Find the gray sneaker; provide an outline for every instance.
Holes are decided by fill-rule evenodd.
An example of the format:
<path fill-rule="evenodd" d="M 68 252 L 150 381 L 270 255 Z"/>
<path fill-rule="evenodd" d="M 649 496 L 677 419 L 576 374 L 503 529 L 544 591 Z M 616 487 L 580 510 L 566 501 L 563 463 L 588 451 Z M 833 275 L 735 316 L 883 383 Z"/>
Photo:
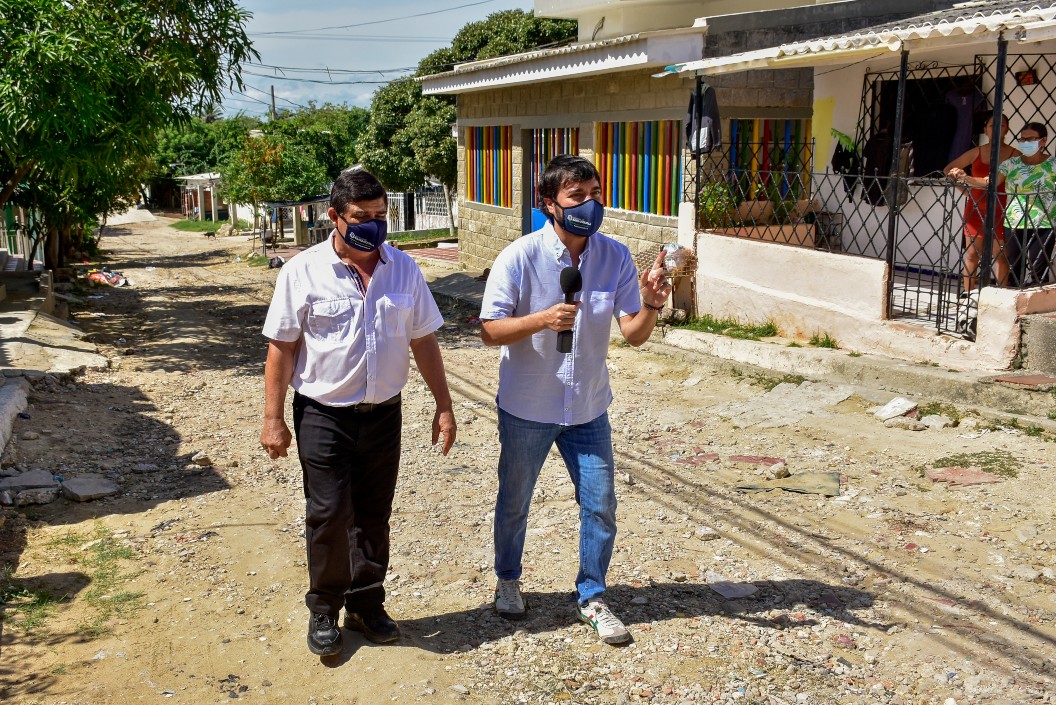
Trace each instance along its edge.
<path fill-rule="evenodd" d="M 619 619 L 611 611 L 603 599 L 596 598 L 589 600 L 587 606 L 577 606 L 579 619 L 588 624 L 594 629 L 600 639 L 607 644 L 616 645 L 627 643 L 631 640 L 631 635 Z"/>
<path fill-rule="evenodd" d="M 507 580 L 499 579 L 496 586 L 494 596 L 494 603 L 497 613 L 502 617 L 509 620 L 519 620 L 524 618 L 526 611 L 520 588 L 519 580 Z"/>

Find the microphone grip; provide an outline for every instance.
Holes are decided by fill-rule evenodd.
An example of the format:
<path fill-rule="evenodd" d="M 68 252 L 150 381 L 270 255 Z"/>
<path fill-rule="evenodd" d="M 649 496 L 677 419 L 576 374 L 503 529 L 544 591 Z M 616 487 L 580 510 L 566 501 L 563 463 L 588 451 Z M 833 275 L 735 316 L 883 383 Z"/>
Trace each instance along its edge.
<path fill-rule="evenodd" d="M 563 331 L 558 333 L 557 346 L 557 352 L 566 354 L 571 353 L 573 344 L 573 330 Z M 565 292 L 565 304 L 571 305 L 575 303 L 575 291 Z"/>

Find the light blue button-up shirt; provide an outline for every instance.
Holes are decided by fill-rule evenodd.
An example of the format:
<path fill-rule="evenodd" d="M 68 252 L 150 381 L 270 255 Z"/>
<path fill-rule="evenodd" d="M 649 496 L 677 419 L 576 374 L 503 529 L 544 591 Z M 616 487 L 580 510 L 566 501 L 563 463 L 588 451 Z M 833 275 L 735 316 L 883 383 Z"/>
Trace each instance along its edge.
<path fill-rule="evenodd" d="M 590 422 L 605 412 L 612 399 L 606 362 L 612 319 L 636 313 L 642 308 L 635 264 L 627 247 L 600 233 L 590 236 L 579 263 L 584 288 L 574 297 L 581 302 L 575 321 L 572 353 L 566 354 L 557 352 L 557 332 L 546 329 L 501 349 L 497 406 L 516 417 L 541 423 L 575 425 Z M 565 300 L 560 283 L 561 270 L 573 264 L 569 253 L 549 222 L 542 229 L 514 241 L 502 251 L 494 263 L 487 282 L 480 318 L 490 320 L 523 316 L 546 309 Z"/>

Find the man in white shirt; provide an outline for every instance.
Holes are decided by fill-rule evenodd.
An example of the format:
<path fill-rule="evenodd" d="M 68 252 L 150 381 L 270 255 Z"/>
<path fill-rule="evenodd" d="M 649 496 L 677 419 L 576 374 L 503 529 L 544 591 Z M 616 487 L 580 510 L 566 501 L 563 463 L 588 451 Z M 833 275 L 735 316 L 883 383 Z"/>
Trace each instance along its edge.
<path fill-rule="evenodd" d="M 311 613 L 307 639 L 310 652 L 324 657 L 341 652 L 341 633 L 336 624 L 342 607 L 346 610 L 344 626 L 379 644 L 399 638 L 399 628 L 384 610 L 384 582 L 389 560 L 389 520 L 399 465 L 402 417 L 399 394 L 407 381 L 411 353 L 437 404 L 431 431 L 434 445 L 442 434 L 445 456 L 455 440 L 456 425 L 439 346 L 434 333 L 444 322 L 416 262 L 404 253 L 384 243 L 387 226 L 387 192 L 373 175 L 363 170 L 347 170 L 339 175 L 332 189 L 329 216 L 336 227 L 327 240 L 301 253 L 281 268 L 262 333 L 270 339 L 265 370 L 265 413 L 260 442 L 272 459 L 286 455 L 292 439 L 284 417 L 286 388 L 294 387 L 293 416 L 306 500 L 306 534 L 309 580 L 306 603 Z"/>
<path fill-rule="evenodd" d="M 498 392 L 500 452 L 495 523 L 496 611 L 505 618 L 518 620 L 526 614 L 520 583 L 528 511 L 535 484 L 551 447 L 556 443 L 570 474 L 580 508 L 580 568 L 575 580 L 579 618 L 590 625 L 605 643 L 618 644 L 630 641 L 630 634 L 605 603 L 606 577 L 616 534 L 613 451 L 607 409 L 612 399 L 606 363 L 612 317 L 616 318 L 623 337 L 635 347 L 648 339 L 672 288 L 663 273 L 663 250 L 651 269 L 639 275 L 627 247 L 598 232 L 604 213 L 599 175 L 592 162 L 577 156 L 556 156 L 539 179 L 539 200 L 549 222 L 541 229 L 512 243 L 499 254 L 489 275 L 480 316 L 484 344 L 502 346 Z M 574 304 L 564 303 L 562 271 L 571 267 L 577 268 L 583 284 Z M 572 331 L 571 353 L 558 352 L 558 333 Z"/>

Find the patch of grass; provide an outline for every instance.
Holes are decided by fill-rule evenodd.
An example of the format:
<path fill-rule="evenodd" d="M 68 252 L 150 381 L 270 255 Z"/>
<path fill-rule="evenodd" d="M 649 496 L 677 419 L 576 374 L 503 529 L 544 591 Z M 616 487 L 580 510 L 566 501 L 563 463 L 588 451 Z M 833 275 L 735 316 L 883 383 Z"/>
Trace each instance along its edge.
<path fill-rule="evenodd" d="M 838 342 L 826 332 L 822 334 L 814 333 L 809 342 L 811 346 L 822 348 L 835 349 L 839 348 Z"/>
<path fill-rule="evenodd" d="M 997 450 L 989 450 L 970 453 L 960 453 L 942 457 L 930 463 L 935 468 L 948 467 L 978 467 L 985 471 L 1004 477 L 1011 478 L 1018 478 L 1018 470 L 1023 464 L 1009 452 Z"/>
<path fill-rule="evenodd" d="M 226 221 L 217 221 L 179 220 L 169 226 L 179 231 L 200 232 L 216 231 L 222 226 L 226 224 Z"/>
<path fill-rule="evenodd" d="M 683 328 L 741 339 L 756 340 L 760 338 L 777 336 L 778 332 L 776 324 L 771 320 L 764 323 L 743 323 L 732 318 L 717 318 L 708 314 L 703 316 L 689 319 L 677 326 Z"/>
<path fill-rule="evenodd" d="M 861 357 L 862 353 L 854 351 L 849 352 L 849 357 Z"/>
<path fill-rule="evenodd" d="M 256 252 L 254 252 L 245 258 L 244 261 L 248 266 L 266 266 L 271 258 Z"/>
<path fill-rule="evenodd" d="M 792 348 L 800 348 L 803 346 L 798 343 L 794 341 L 789 343 L 788 343 L 787 347 Z"/>
<path fill-rule="evenodd" d="M 797 385 L 801 384 L 806 380 L 803 376 L 787 374 L 779 378 L 763 375 L 754 375 L 750 376 L 749 381 L 753 385 L 761 387 L 768 391 L 783 383 L 788 383 Z"/>
<path fill-rule="evenodd" d="M 123 585 L 138 574 L 138 570 L 128 570 L 125 565 L 137 557 L 132 548 L 113 539 L 109 530 L 101 525 L 96 525 L 90 533 L 69 532 L 52 540 L 48 545 L 59 553 L 63 559 L 78 566 L 88 576 L 89 582 L 81 597 L 89 609 L 86 617 L 78 626 L 79 631 L 88 638 L 95 638 L 109 633 L 111 621 L 115 618 L 129 615 L 141 606 L 143 594 L 123 589 Z"/>
<path fill-rule="evenodd" d="M 387 237 L 387 242 L 404 242 L 424 240 L 449 239 L 452 237 L 449 229 L 445 228 L 420 231 L 416 231 L 393 233 Z"/>
<path fill-rule="evenodd" d="M 956 425 L 964 416 L 956 407 L 951 404 L 935 401 L 918 406 L 918 411 L 921 418 L 931 415 L 942 415 L 952 420 Z"/>
<path fill-rule="evenodd" d="M 932 491 L 932 487 L 929 485 L 920 484 L 914 483 L 914 488 L 921 492 L 928 492 Z"/>
<path fill-rule="evenodd" d="M 1009 408 L 1005 410 L 1006 413 L 1014 415 L 1025 415 L 1027 410 L 1020 408 Z M 1015 419 L 1011 420 L 1015 422 Z"/>
<path fill-rule="evenodd" d="M 1023 430 L 1026 435 L 1032 437 L 1040 437 L 1043 432 L 1043 428 L 1033 425 L 1027 425 Z"/>
<path fill-rule="evenodd" d="M 1056 420 L 1056 409 L 1052 409 L 1047 412 L 1047 418 L 1051 420 Z"/>
<path fill-rule="evenodd" d="M 29 634 L 43 625 L 58 601 L 46 591 L 41 589 L 33 589 L 13 577 L 13 569 L 5 565 L 0 575 L 0 624 L 14 626 Z"/>

